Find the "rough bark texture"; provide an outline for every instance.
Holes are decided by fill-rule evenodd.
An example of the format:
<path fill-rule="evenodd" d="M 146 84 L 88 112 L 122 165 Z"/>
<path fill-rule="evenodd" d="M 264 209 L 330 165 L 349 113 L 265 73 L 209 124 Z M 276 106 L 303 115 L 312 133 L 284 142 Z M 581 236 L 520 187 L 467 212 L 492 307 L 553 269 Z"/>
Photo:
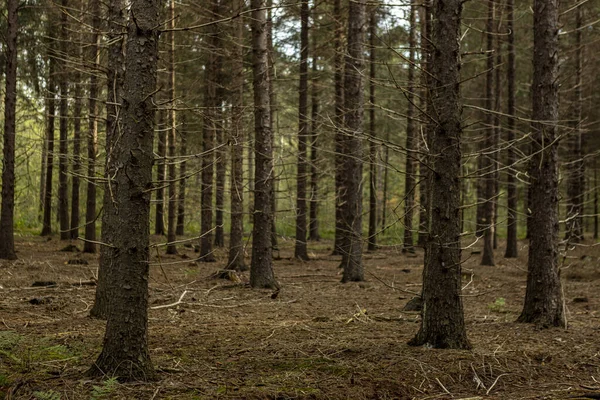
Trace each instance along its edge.
<path fill-rule="evenodd" d="M 333 13 L 333 17 L 335 21 L 335 29 L 333 42 L 334 48 L 334 64 L 335 118 L 334 120 L 335 138 L 335 235 L 332 255 L 342 255 L 343 251 L 341 247 L 343 231 L 342 222 L 342 204 L 341 197 L 344 190 L 342 186 L 343 171 L 342 170 L 342 147 L 344 115 L 344 88 L 343 73 L 344 69 L 343 18 L 342 13 L 341 0 L 334 0 Z"/>
<path fill-rule="evenodd" d="M 51 235 L 52 231 L 52 205 L 54 156 L 55 127 L 56 87 L 55 68 L 54 49 L 50 43 L 48 50 L 48 73 L 46 93 L 46 119 L 45 134 L 47 146 L 47 154 L 44 199 L 43 222 L 43 227 L 41 232 L 41 236 Z M 55 33 L 55 27 L 53 21 L 48 21 L 48 36 L 52 38 Z"/>
<path fill-rule="evenodd" d="M 344 136 L 342 140 L 342 149 L 343 156 L 341 165 L 343 190 L 342 195 L 342 232 L 341 249 L 343 250 L 341 266 L 343 270 L 342 282 L 357 281 L 364 281 L 364 270 L 362 260 L 362 187 L 363 151 L 362 147 L 364 100 L 363 89 L 364 85 L 362 76 L 365 67 L 364 54 L 364 42 L 366 26 L 365 14 L 366 0 L 359 0 L 349 3 L 348 16 L 348 46 L 345 61 L 344 84 Z"/>
<path fill-rule="evenodd" d="M 60 92 L 60 100 L 59 113 L 60 117 L 59 126 L 59 171 L 58 194 L 58 210 L 60 230 L 60 240 L 66 240 L 70 239 L 68 191 L 68 122 L 69 118 L 68 114 L 69 78 L 65 59 L 68 52 L 68 27 L 67 14 L 66 10 L 69 5 L 67 0 L 61 0 L 61 22 L 60 33 L 61 67 L 59 84 Z"/>
<path fill-rule="evenodd" d="M 232 109 L 231 159 L 231 216 L 229 249 L 227 267 L 229 269 L 242 271 L 247 269 L 244 258 L 243 227 L 243 150 L 244 143 L 243 98 L 244 75 L 243 54 L 244 20 L 240 17 L 234 23 L 234 37 L 232 53 L 233 85 L 231 93 Z M 233 12 L 236 16 L 243 8 L 244 0 L 235 0 L 233 6 Z"/>
<path fill-rule="evenodd" d="M 174 243 L 176 239 L 177 188 L 175 159 L 176 153 L 176 123 L 175 98 L 175 83 L 176 78 L 175 71 L 175 32 L 168 32 L 168 39 L 169 47 L 167 61 L 168 78 L 167 93 L 170 103 L 170 107 L 168 111 L 168 121 L 167 125 L 168 133 L 168 154 L 169 158 L 168 167 L 168 195 L 167 240 L 168 244 L 166 250 L 166 254 L 177 254 L 177 249 Z M 175 0 L 170 0 L 169 5 L 169 24 L 171 29 L 175 29 Z"/>
<path fill-rule="evenodd" d="M 122 380 L 149 380 L 155 377 L 147 345 L 147 325 L 150 217 L 150 197 L 152 185 L 154 114 L 153 94 L 156 86 L 156 75 L 158 59 L 159 13 L 160 2 L 156 0 L 137 0 L 131 3 L 131 13 L 128 29 L 123 96 L 122 121 L 123 127 L 118 146 L 114 146 L 113 154 L 121 168 L 116 170 L 114 192 L 116 204 L 108 218 L 115 222 L 109 256 L 112 264 L 109 289 L 111 300 L 102 352 L 90 372 L 95 375 L 118 377 Z"/>
<path fill-rule="evenodd" d="M 416 59 L 415 55 L 416 39 L 416 5 L 411 4 L 410 12 L 409 49 L 408 82 L 409 86 L 407 94 L 407 103 L 406 148 L 405 179 L 404 204 L 404 238 L 402 252 L 407 252 L 414 253 L 413 230 L 413 214 L 415 203 L 415 156 L 414 152 L 415 148 L 415 133 L 414 106 L 415 70 L 415 65 Z"/>
<path fill-rule="evenodd" d="M 89 59 L 94 63 L 90 75 L 89 86 L 88 109 L 87 153 L 87 172 L 88 180 L 86 190 L 86 215 L 85 240 L 83 248 L 84 252 L 91 253 L 96 253 L 96 182 L 94 178 L 96 171 L 96 159 L 98 150 L 97 146 L 98 122 L 98 112 L 97 99 L 99 95 L 99 85 L 97 75 L 99 71 L 100 63 L 99 41 L 100 19 L 100 4 L 99 0 L 89 0 L 89 7 L 91 16 L 91 25 L 92 31 L 90 35 Z"/>
<path fill-rule="evenodd" d="M 421 328 L 409 345 L 425 345 L 437 348 L 469 349 L 470 345 L 466 335 L 461 294 L 460 200 L 461 142 L 461 108 L 459 87 L 460 75 L 460 47 L 459 43 L 462 5 L 462 0 L 434 0 L 432 33 L 433 53 L 431 72 L 435 78 L 431 91 L 433 108 L 437 111 L 437 123 L 430 133 L 434 136 L 430 139 L 431 192 L 430 203 L 431 211 L 430 228 L 423 277 L 423 287 L 422 291 L 423 305 Z"/>
<path fill-rule="evenodd" d="M 508 33 L 507 50 L 508 54 L 507 75 L 507 112 L 508 117 L 506 125 L 507 135 L 506 137 L 507 143 L 513 143 L 515 138 L 515 80 L 516 70 L 514 20 L 514 0 L 507 0 L 507 27 Z M 512 144 L 507 151 L 507 163 L 512 168 L 508 169 L 507 178 L 507 242 L 505 254 L 505 258 L 515 258 L 518 256 L 517 233 L 517 206 L 518 202 L 517 187 L 515 172 L 512 166 L 517 162 L 517 152 Z"/>
<path fill-rule="evenodd" d="M 311 91 L 311 121 L 310 144 L 310 190 L 309 213 L 309 241 L 320 241 L 318 213 L 319 193 L 319 172 L 318 168 L 319 158 L 318 153 L 320 124 L 319 123 L 319 109 L 320 105 L 319 101 L 318 78 L 318 65 L 317 44 L 316 35 L 313 35 L 313 57 L 312 68 Z M 315 12 L 316 4 L 313 7 L 313 13 Z"/>
<path fill-rule="evenodd" d="M 273 41 L 273 0 L 267 0 L 266 6 L 267 8 L 267 43 L 268 65 L 268 77 L 270 109 L 270 121 L 269 119 L 271 133 L 273 154 L 276 150 L 275 141 L 276 132 L 275 131 L 275 125 L 277 106 L 276 96 L 274 83 L 275 81 L 275 67 Z M 271 198 L 272 212 L 271 235 L 271 243 L 273 250 L 278 250 L 278 242 L 276 225 L 277 205 L 277 191 L 278 183 L 274 171 L 275 166 L 273 160 L 273 172 L 271 175 L 272 184 L 271 182 L 272 193 Z"/>
<path fill-rule="evenodd" d="M 542 327 L 559 326 L 565 325 L 561 285 L 558 267 L 558 202 L 559 198 L 558 185 L 558 145 L 556 141 L 558 133 L 557 125 L 559 104 L 558 93 L 558 0 L 535 0 L 533 9 L 534 15 L 534 43 L 532 99 L 532 120 L 537 122 L 532 122 L 532 155 L 529 168 L 531 205 L 530 238 L 527 286 L 524 307 L 517 321 L 532 323 Z"/>
<path fill-rule="evenodd" d="M 309 44 L 308 29 L 309 9 L 308 0 L 301 0 L 301 7 L 300 15 L 301 23 L 300 63 L 299 84 L 299 114 L 298 137 L 297 181 L 296 200 L 296 217 L 295 248 L 294 257 L 301 260 L 308 260 L 307 245 L 307 204 L 306 200 L 307 188 L 307 138 L 309 133 L 308 114 L 308 66 Z"/>
<path fill-rule="evenodd" d="M 369 140 L 369 221 L 367 242 L 369 251 L 375 251 L 377 248 L 377 232 L 378 228 L 377 224 L 378 220 L 377 215 L 377 190 L 378 182 L 377 159 L 377 152 L 378 146 L 374 140 Z M 376 51 L 375 46 L 378 20 L 377 15 L 378 7 L 373 7 L 370 14 L 369 31 L 370 60 L 369 65 L 369 134 L 372 138 L 376 138 L 376 115 L 375 108 L 376 98 L 375 94 L 376 64 Z"/>
<path fill-rule="evenodd" d="M 0 221 L 0 258 L 12 260 L 17 258 L 14 245 L 14 214 L 15 182 L 15 147 L 16 123 L 17 77 L 17 45 L 18 23 L 18 0 L 7 0 L 7 23 L 5 56 L 6 60 L 5 80 L 6 84 L 4 118 L 2 181 Z"/>
<path fill-rule="evenodd" d="M 494 72 L 494 51 L 493 47 L 494 29 L 494 0 L 488 0 L 488 14 L 486 27 L 487 47 L 486 74 L 485 109 L 487 110 L 485 114 L 485 139 L 482 143 L 481 155 L 480 153 L 481 163 L 480 175 L 477 181 L 482 181 L 483 193 L 483 214 L 481 215 L 480 228 L 483 232 L 484 240 L 484 244 L 481 265 L 490 266 L 495 266 L 493 247 L 494 226 L 493 223 L 495 211 L 495 184 L 494 175 L 495 163 L 493 162 L 494 140 L 495 133 L 492 114 L 493 100 Z"/>
<path fill-rule="evenodd" d="M 108 4 L 107 14 L 109 22 L 107 39 L 110 44 L 108 51 L 107 74 L 107 104 L 106 135 L 105 151 L 107 155 L 104 175 L 107 179 L 104 188 L 101 240 L 105 245 L 101 246 L 100 253 L 98 275 L 98 282 L 96 290 L 94 305 L 90 311 L 91 317 L 107 319 L 111 296 L 109 279 L 113 275 L 112 270 L 115 265 L 113 255 L 113 248 L 109 245 L 114 242 L 113 237 L 118 227 L 119 221 L 111 216 L 118 212 L 116 205 L 116 183 L 113 178 L 117 170 L 118 162 L 114 148 L 114 142 L 120 138 L 122 133 L 120 120 L 124 73 L 124 39 L 123 30 L 126 25 L 124 0 L 111 0 Z M 99 0 L 89 0 L 93 3 L 98 3 L 95 9 L 99 11 Z"/>
<path fill-rule="evenodd" d="M 271 121 L 269 89 L 268 55 L 267 46 L 267 22 L 265 6 L 267 0 L 251 0 L 252 11 L 251 18 L 254 103 L 255 159 L 255 181 L 253 220 L 254 218 L 252 256 L 250 275 L 250 285 L 254 288 L 272 288 L 279 287 L 274 277 L 272 266 L 272 246 L 271 242 L 272 218 L 272 186 L 273 162 Z"/>

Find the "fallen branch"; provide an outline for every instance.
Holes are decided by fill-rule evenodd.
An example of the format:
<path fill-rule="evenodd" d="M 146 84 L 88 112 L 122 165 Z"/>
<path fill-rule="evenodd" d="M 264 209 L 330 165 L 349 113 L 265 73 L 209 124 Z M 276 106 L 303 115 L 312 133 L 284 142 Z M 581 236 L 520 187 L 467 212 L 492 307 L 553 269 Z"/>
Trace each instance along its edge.
<path fill-rule="evenodd" d="M 152 309 L 159 309 L 166 308 L 178 305 L 179 304 L 181 304 L 184 297 L 188 292 L 187 290 L 184 290 L 180 297 L 176 302 L 168 304 L 158 306 L 150 307 Z"/>

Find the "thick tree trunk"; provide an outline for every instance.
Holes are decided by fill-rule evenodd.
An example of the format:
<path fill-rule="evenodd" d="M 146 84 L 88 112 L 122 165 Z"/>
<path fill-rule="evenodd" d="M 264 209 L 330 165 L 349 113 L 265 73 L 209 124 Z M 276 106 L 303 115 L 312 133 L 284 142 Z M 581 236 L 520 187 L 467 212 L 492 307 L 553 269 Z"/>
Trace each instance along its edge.
<path fill-rule="evenodd" d="M 105 146 L 106 160 L 104 176 L 107 180 L 104 187 L 101 239 L 103 244 L 100 249 L 100 254 L 98 274 L 98 282 L 96 290 L 94 305 L 90 311 L 90 315 L 95 318 L 107 318 L 111 296 L 109 279 L 114 275 L 112 271 L 115 266 L 113 255 L 114 235 L 120 222 L 112 216 L 116 213 L 116 183 L 114 179 L 118 164 L 114 145 L 115 139 L 119 137 L 122 131 L 119 117 L 121 112 L 124 72 L 124 34 L 123 30 L 126 25 L 125 12 L 126 8 L 124 0 L 111 0 L 108 4 L 107 14 L 109 22 L 107 40 L 110 45 L 108 49 L 108 60 L 107 64 L 106 141 Z M 93 24 L 99 23 L 99 0 L 90 0 L 92 12 Z"/>
<path fill-rule="evenodd" d="M 308 260 L 307 245 L 307 205 L 306 201 L 307 187 L 307 141 L 309 124 L 308 123 L 308 64 L 309 46 L 308 27 L 309 13 L 310 15 L 308 0 L 301 0 L 301 7 L 300 15 L 301 23 L 300 63 L 299 84 L 299 114 L 297 176 L 296 205 L 296 217 L 295 250 L 294 257 L 301 260 Z"/>
<path fill-rule="evenodd" d="M 88 179 L 86 191 L 86 220 L 85 233 L 84 252 L 91 253 L 96 252 L 96 193 L 96 183 L 95 179 L 96 169 L 96 159 L 98 150 L 97 146 L 98 122 L 98 112 L 97 99 L 99 95 L 99 86 L 97 74 L 100 68 L 99 37 L 100 23 L 100 4 L 99 0 L 90 0 L 89 8 L 92 20 L 91 23 L 92 31 L 90 38 L 89 58 L 93 63 L 93 67 L 91 71 L 89 84 L 88 113 L 87 152 L 87 173 Z"/>
<path fill-rule="evenodd" d="M 478 181 L 480 181 L 483 188 L 483 214 L 481 215 L 480 228 L 483 232 L 484 240 L 484 244 L 481 265 L 490 266 L 495 266 L 493 247 L 494 226 L 493 223 L 495 211 L 495 165 L 492 153 L 495 149 L 494 141 L 495 131 L 493 124 L 494 119 L 492 114 L 493 100 L 494 72 L 494 50 L 493 46 L 494 30 L 494 0 L 488 0 L 488 14 L 486 27 L 487 35 L 486 89 L 485 94 L 485 139 L 482 143 L 480 158 L 482 167 L 479 171 Z"/>
<path fill-rule="evenodd" d="M 313 35 L 313 57 L 312 68 L 311 91 L 311 112 L 310 147 L 310 191 L 309 214 L 309 241 L 320 241 L 319 228 L 318 212 L 319 198 L 319 172 L 318 168 L 319 160 L 318 153 L 320 124 L 319 123 L 319 109 L 320 105 L 319 101 L 318 80 L 318 66 L 317 43 L 316 35 Z M 313 7 L 313 14 L 316 10 L 316 3 Z"/>
<path fill-rule="evenodd" d="M 510 167 L 507 174 L 507 242 L 505 254 L 505 258 L 515 258 L 518 256 L 517 233 L 517 208 L 518 202 L 517 185 L 514 166 L 517 161 L 517 153 L 515 147 L 515 87 L 516 64 L 515 53 L 514 12 L 514 0 L 507 0 L 507 23 L 508 37 L 507 92 L 507 112 L 508 117 L 506 126 L 507 134 L 506 140 L 509 145 L 507 152 L 507 163 Z"/>
<path fill-rule="evenodd" d="M 62 55 L 59 86 L 60 90 L 60 102 L 59 113 L 60 117 L 59 126 L 59 173 L 58 196 L 58 211 L 60 230 L 60 240 L 70 240 L 68 190 L 68 103 L 69 87 L 68 83 L 69 79 L 68 69 L 64 60 L 68 53 L 68 23 L 67 19 L 68 15 L 66 10 L 69 5 L 67 0 L 61 0 L 61 7 L 62 8 L 61 17 L 60 39 L 61 39 L 60 47 Z"/>
<path fill-rule="evenodd" d="M 415 55 L 416 39 L 416 18 L 417 6 L 411 3 L 410 15 L 409 48 L 408 83 L 409 87 L 407 94 L 407 115 L 406 138 L 405 188 L 404 193 L 404 240 L 402 252 L 414 253 L 413 230 L 413 215 L 415 200 L 415 156 L 414 152 L 415 148 L 415 139 L 414 102 L 415 74 L 415 65 L 416 59 Z"/>
<path fill-rule="evenodd" d="M 169 50 L 167 63 L 168 75 L 167 95 L 170 103 L 170 107 L 168 111 L 168 121 L 167 125 L 168 133 L 168 154 L 169 158 L 168 165 L 168 209 L 167 240 L 168 244 L 166 250 L 166 254 L 177 254 L 177 249 L 175 243 L 176 237 L 177 190 L 175 156 L 176 156 L 176 123 L 175 98 L 175 85 L 176 81 L 175 68 L 175 32 L 171 31 L 168 35 Z M 175 0 L 170 0 L 169 5 L 169 21 L 170 29 L 175 29 Z"/>
<path fill-rule="evenodd" d="M 5 94 L 3 156 L 0 226 L 0 258 L 12 260 L 17 259 L 14 243 L 14 209 L 15 187 L 15 153 L 16 119 L 17 81 L 17 46 L 18 24 L 18 0 L 7 0 L 7 24 L 5 58 L 6 56 L 5 86 L 6 90 Z"/>
<path fill-rule="evenodd" d="M 364 281 L 364 270 L 362 260 L 362 188 L 363 150 L 362 146 L 364 101 L 363 89 L 364 85 L 362 76 L 365 67 L 364 54 L 364 41 L 366 25 L 365 16 L 366 0 L 359 0 L 349 4 L 348 19 L 348 46 L 345 61 L 344 84 L 344 137 L 342 142 L 343 156 L 341 166 L 343 172 L 342 185 L 344 189 L 342 193 L 342 222 L 343 230 L 341 247 L 343 251 L 341 266 L 343 270 L 342 282 L 357 281 Z"/>
<path fill-rule="evenodd" d="M 252 11 L 251 18 L 253 62 L 254 116 L 255 140 L 255 192 L 253 216 L 254 220 L 253 233 L 252 259 L 250 274 L 250 285 L 254 288 L 274 288 L 279 287 L 274 277 L 272 266 L 272 246 L 271 242 L 272 218 L 272 194 L 273 154 L 272 150 L 273 142 L 271 126 L 267 40 L 266 0 L 251 0 Z"/>
<path fill-rule="evenodd" d="M 558 87 L 558 19 L 559 13 L 558 0 L 535 0 L 533 9 L 534 15 L 534 44 L 532 98 L 532 148 L 529 172 L 530 180 L 531 210 L 529 259 L 527 285 L 524 307 L 517 321 L 522 322 L 534 323 L 541 327 L 564 326 L 565 322 L 561 285 L 558 267 L 558 202 L 559 198 L 558 185 L 558 129 L 557 125 L 559 108 Z"/>
<path fill-rule="evenodd" d="M 248 269 L 245 263 L 244 256 L 243 229 L 243 162 L 244 128 L 243 114 L 244 58 L 243 46 L 244 32 L 244 20 L 241 16 L 234 23 L 234 37 L 232 53 L 232 72 L 233 76 L 232 98 L 231 170 L 231 196 L 230 200 L 231 206 L 230 238 L 227 269 L 243 271 Z M 244 0 L 235 0 L 233 6 L 233 14 L 238 15 L 244 7 Z"/>
<path fill-rule="evenodd" d="M 159 14 L 160 2 L 156 0 L 137 0 L 131 3 L 131 13 L 128 29 L 123 96 L 122 133 L 119 138 L 119 145 L 113 147 L 113 154 L 121 168 L 117 169 L 115 176 L 114 197 L 118 207 L 118 214 L 114 208 L 108 218 L 115 221 L 111 224 L 115 230 L 112 235 L 113 239 L 108 256 L 112 264 L 109 289 L 111 300 L 102 352 L 90 371 L 93 375 L 118 377 L 123 380 L 149 380 L 155 377 L 147 345 L 147 325 L 150 219 L 150 198 L 152 183 L 154 105 L 153 96 L 156 86 L 156 75 L 158 59 Z"/>
<path fill-rule="evenodd" d="M 335 235 L 332 255 L 342 255 L 344 252 L 341 247 L 342 243 L 343 227 L 342 222 L 342 194 L 345 189 L 342 186 L 343 173 L 342 168 L 342 163 L 343 159 L 342 150 L 344 115 L 344 83 L 343 79 L 344 63 L 344 46 L 343 41 L 344 29 L 341 0 L 334 0 L 333 13 L 333 17 L 335 21 L 335 29 L 333 42 L 334 50 L 334 86 L 335 96 L 334 100 L 335 114 L 334 118 L 335 140 Z"/>
<path fill-rule="evenodd" d="M 269 78 L 268 76 L 270 107 L 270 128 L 271 132 L 273 153 L 276 151 L 275 142 L 275 124 L 277 108 L 276 96 L 274 84 L 275 78 L 275 66 L 273 44 L 273 0 L 267 0 L 267 38 L 268 68 Z M 277 193 L 278 183 L 275 175 L 275 166 L 273 161 L 273 172 L 271 175 L 272 184 L 271 185 L 272 189 L 271 202 L 272 207 L 271 242 L 273 250 L 278 250 L 278 244 L 276 224 L 277 208 Z"/>
<path fill-rule="evenodd" d="M 435 78 L 431 90 L 431 107 L 437 111 L 437 122 L 431 132 L 432 136 L 429 141 L 431 156 L 429 160 L 431 171 L 430 205 L 431 209 L 430 229 L 423 274 L 423 287 L 422 291 L 423 307 L 421 327 L 415 338 L 411 340 L 410 345 L 425 345 L 437 348 L 469 349 L 470 345 L 466 335 L 461 294 L 460 198 L 461 146 L 461 106 L 459 89 L 460 75 L 460 35 L 462 0 L 434 0 L 432 34 L 431 38 L 433 43 L 432 73 Z"/>
<path fill-rule="evenodd" d="M 378 146 L 374 140 L 369 140 L 369 208 L 368 245 L 368 250 L 373 251 L 377 250 L 377 232 L 378 228 L 377 223 L 377 190 L 378 182 L 377 159 L 377 152 Z M 376 118 L 375 105 L 376 101 L 375 92 L 376 64 L 376 51 L 375 46 L 378 20 L 377 17 L 378 8 L 374 6 L 371 10 L 369 29 L 369 45 L 370 49 L 369 76 L 369 135 L 374 139 L 376 136 Z"/>

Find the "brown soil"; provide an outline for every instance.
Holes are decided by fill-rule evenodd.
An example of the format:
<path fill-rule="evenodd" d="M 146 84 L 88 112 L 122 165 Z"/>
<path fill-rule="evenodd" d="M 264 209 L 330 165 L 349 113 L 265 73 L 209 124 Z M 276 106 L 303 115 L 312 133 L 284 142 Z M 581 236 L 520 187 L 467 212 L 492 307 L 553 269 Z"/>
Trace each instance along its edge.
<path fill-rule="evenodd" d="M 418 331 L 419 312 L 402 312 L 402 308 L 420 288 L 423 255 L 407 256 L 392 246 L 364 256 L 368 282 L 340 284 L 339 257 L 332 257 L 329 242 L 311 243 L 311 262 L 293 261 L 293 240 L 281 240 L 280 258 L 274 262 L 276 275 L 283 288 L 279 294 L 247 288 L 248 273 L 226 280 L 210 278 L 225 262 L 226 250 L 217 249 L 218 263 L 196 264 L 194 250 L 181 247 L 179 256 L 157 255 L 154 248 L 151 281 L 151 308 L 182 301 L 178 304 L 150 310 L 149 347 L 160 380 L 151 383 L 119 384 L 111 380 L 91 381 L 84 374 L 99 353 L 105 323 L 88 317 L 95 289 L 90 283 L 96 274 L 97 256 L 61 251 L 68 243 L 34 237 L 22 237 L 18 243 L 20 261 L 12 262 L 0 261 L 0 394 L 10 399 L 445 399 L 563 399 L 600 394 L 600 355 L 598 294 L 600 287 L 599 248 L 586 246 L 575 249 L 565 261 L 562 271 L 569 329 L 538 330 L 533 326 L 514 323 L 522 307 L 526 277 L 526 243 L 522 244 L 520 260 L 505 260 L 498 249 L 496 268 L 478 266 L 480 255 L 465 254 L 463 291 L 467 326 L 473 351 L 458 351 L 408 347 L 405 343 Z M 55 287 L 31 287 L 35 281 L 56 281 Z"/>

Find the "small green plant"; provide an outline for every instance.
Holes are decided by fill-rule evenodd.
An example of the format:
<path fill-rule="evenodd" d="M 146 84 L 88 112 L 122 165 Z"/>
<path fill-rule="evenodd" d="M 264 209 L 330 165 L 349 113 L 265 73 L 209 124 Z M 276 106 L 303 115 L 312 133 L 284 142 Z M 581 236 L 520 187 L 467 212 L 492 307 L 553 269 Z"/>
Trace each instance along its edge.
<path fill-rule="evenodd" d="M 506 302 L 504 298 L 500 297 L 493 302 L 487 305 L 491 312 L 504 313 L 508 311 L 505 309 Z"/>
<path fill-rule="evenodd" d="M 60 400 L 61 398 L 60 394 L 52 390 L 47 390 L 49 391 L 37 391 L 33 393 L 34 398 L 38 400 Z"/>
<path fill-rule="evenodd" d="M 117 388 L 119 384 L 117 378 L 111 378 L 102 382 L 102 384 L 98 386 L 93 386 L 91 396 L 91 400 L 100 400 L 108 398 Z"/>

